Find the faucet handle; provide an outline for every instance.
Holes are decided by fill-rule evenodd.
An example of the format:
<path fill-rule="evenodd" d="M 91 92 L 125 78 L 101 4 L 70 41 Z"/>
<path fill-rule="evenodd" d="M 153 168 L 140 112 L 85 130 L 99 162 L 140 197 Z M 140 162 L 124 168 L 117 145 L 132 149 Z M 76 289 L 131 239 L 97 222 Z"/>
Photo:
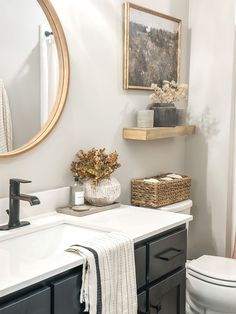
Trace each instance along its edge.
<path fill-rule="evenodd" d="M 19 183 L 17 184 L 24 183 L 31 183 L 32 181 L 22 179 L 18 179 L 14 178 L 15 179 L 10 179 L 10 184 L 15 183 Z"/>

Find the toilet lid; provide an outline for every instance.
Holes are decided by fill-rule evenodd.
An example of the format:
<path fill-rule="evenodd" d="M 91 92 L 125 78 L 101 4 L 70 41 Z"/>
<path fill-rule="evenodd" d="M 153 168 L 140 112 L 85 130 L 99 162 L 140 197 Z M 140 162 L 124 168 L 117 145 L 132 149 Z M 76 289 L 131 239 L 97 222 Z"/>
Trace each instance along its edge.
<path fill-rule="evenodd" d="M 213 283 L 232 286 L 236 286 L 236 260 L 228 258 L 213 256 L 204 255 L 204 256 L 190 262 L 187 267 L 190 274 L 203 280 L 205 279 Z"/>

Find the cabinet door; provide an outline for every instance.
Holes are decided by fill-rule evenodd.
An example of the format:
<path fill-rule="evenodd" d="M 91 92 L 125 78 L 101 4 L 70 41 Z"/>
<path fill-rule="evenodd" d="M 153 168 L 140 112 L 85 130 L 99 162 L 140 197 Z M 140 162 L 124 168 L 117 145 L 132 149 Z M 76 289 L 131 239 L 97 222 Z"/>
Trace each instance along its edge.
<path fill-rule="evenodd" d="M 58 280 L 52 283 L 53 298 L 54 306 L 54 312 L 51 314 L 75 314 L 84 313 L 82 307 L 80 303 L 80 292 L 82 280 L 82 273 L 77 273 L 79 274 L 73 274 L 66 277 Z"/>
<path fill-rule="evenodd" d="M 146 291 L 143 292 L 138 295 L 138 314 L 146 314 L 147 312 L 147 306 L 146 302 L 147 300 L 146 295 Z"/>
<path fill-rule="evenodd" d="M 186 274 L 184 269 L 166 279 L 155 285 L 149 289 L 149 314 L 155 314 L 159 313 L 162 314 L 185 314 L 185 296 L 186 278 Z"/>
<path fill-rule="evenodd" d="M 0 305 L 0 314 L 51 314 L 51 297 L 50 288 L 48 287 L 43 289 L 32 292 L 16 299 L 6 304 L 2 305 Z"/>

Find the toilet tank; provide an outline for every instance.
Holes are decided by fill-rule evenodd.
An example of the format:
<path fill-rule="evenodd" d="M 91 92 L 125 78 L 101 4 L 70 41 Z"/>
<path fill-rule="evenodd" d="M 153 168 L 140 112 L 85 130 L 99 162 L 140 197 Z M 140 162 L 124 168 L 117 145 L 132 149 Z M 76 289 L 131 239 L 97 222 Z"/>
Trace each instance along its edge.
<path fill-rule="evenodd" d="M 182 214 L 186 214 L 190 215 L 191 210 L 192 206 L 193 205 L 192 200 L 186 200 L 181 202 L 180 202 L 166 206 L 158 208 L 158 210 L 168 211 Z"/>
<path fill-rule="evenodd" d="M 180 202 L 176 203 L 166 206 L 158 208 L 158 210 L 169 211 L 169 212 L 173 212 L 181 214 L 185 214 L 190 215 L 192 206 L 193 205 L 192 200 L 187 200 Z M 186 227 L 189 232 L 189 223 L 188 224 L 187 222 Z"/>

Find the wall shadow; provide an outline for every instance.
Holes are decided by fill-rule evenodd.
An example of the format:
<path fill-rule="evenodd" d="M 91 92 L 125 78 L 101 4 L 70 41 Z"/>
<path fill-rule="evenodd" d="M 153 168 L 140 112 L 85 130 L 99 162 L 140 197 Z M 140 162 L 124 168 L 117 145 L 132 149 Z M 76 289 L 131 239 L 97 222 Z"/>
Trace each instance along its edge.
<path fill-rule="evenodd" d="M 208 171 L 208 158 L 209 150 L 208 143 L 211 138 L 217 135 L 219 131 L 218 122 L 214 119 L 212 117 L 209 107 L 207 107 L 200 117 L 193 118 L 189 114 L 188 119 L 191 124 L 195 124 L 197 127 L 196 134 L 192 137 L 187 139 L 186 152 L 186 173 L 192 176 L 192 194 L 193 206 L 192 210 L 193 220 L 190 224 L 189 235 L 189 254 L 188 258 L 193 259 L 205 254 L 216 255 L 217 248 L 212 228 L 212 218 L 214 214 L 214 209 L 212 207 L 208 198 L 208 185 L 207 181 Z"/>

